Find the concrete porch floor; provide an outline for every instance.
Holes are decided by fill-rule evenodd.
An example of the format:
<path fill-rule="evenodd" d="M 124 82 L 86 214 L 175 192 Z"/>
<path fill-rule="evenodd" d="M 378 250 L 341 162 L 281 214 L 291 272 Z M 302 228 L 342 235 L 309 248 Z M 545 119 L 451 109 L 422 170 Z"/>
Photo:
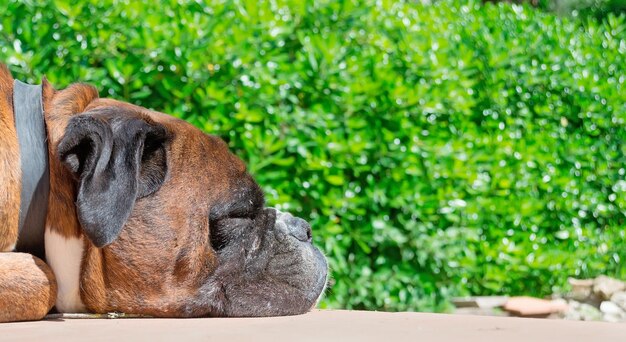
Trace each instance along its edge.
<path fill-rule="evenodd" d="M 217 340 L 240 341 L 379 341 L 464 341 L 531 341 L 596 341 L 600 342 L 617 341 L 626 342 L 626 324 L 553 320 L 417 313 L 395 313 L 351 311 L 317 310 L 301 316 L 266 318 L 214 318 L 192 319 L 70 319 L 0 324 L 0 341 L 151 341 L 196 341 Z"/>

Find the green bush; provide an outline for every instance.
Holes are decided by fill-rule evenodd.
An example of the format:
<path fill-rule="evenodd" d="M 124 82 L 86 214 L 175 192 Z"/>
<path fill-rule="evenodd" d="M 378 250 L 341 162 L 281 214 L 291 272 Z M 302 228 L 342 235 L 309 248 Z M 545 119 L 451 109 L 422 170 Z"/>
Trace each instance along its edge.
<path fill-rule="evenodd" d="M 506 2 L 519 4 L 524 3 L 531 4 L 536 7 L 541 9 L 553 11 L 561 15 L 582 16 L 593 16 L 600 19 L 605 17 L 610 13 L 619 14 L 626 11 L 626 0 L 483 0 L 483 2 Z"/>
<path fill-rule="evenodd" d="M 141 5 L 133 1 L 57 1 L 43 3 L 2 0 L 0 55 L 17 77 L 36 83 L 44 73 L 59 87 L 79 80 L 97 85 L 103 94 L 176 115 L 209 132 L 222 136 L 244 160 L 266 191 L 269 204 L 292 210 L 313 222 L 315 239 L 328 256 L 334 280 L 322 307 L 398 310 L 447 310 L 449 296 L 472 294 L 521 294 L 544 295 L 563 286 L 568 276 L 587 277 L 601 273 L 626 278 L 626 144 L 626 20 L 609 14 L 605 21 L 581 23 L 525 7 L 506 5 L 481 5 L 479 1 L 439 1 L 430 6 L 419 1 L 218 1 L 209 6 L 199 2 L 173 1 Z"/>
<path fill-rule="evenodd" d="M 604 18 L 610 13 L 626 13 L 626 0 L 551 0 L 549 5 L 544 6 L 560 14 L 579 16 L 592 16 L 598 18 Z"/>

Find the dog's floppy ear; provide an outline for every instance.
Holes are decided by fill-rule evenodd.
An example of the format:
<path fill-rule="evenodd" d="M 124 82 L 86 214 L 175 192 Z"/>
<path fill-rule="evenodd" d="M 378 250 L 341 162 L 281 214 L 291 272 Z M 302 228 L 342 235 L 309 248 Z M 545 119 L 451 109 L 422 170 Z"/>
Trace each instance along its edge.
<path fill-rule="evenodd" d="M 108 245 L 117 238 L 130 215 L 137 199 L 147 196 L 158 190 L 166 178 L 168 166 L 165 147 L 169 139 L 166 128 L 143 115 L 112 110 L 102 109 L 80 114 L 70 119 L 64 135 L 58 146 L 59 158 L 78 180 L 78 186 L 76 204 L 78 218 L 85 233 L 95 246 L 100 247 Z"/>

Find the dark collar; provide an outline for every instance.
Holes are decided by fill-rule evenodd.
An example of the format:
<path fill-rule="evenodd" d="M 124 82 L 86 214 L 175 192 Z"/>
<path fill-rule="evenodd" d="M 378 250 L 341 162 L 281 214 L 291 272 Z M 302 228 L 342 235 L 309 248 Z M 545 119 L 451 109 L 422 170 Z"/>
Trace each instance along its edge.
<path fill-rule="evenodd" d="M 16 247 L 17 251 L 30 253 L 45 260 L 44 241 L 44 232 L 47 213 L 49 190 L 49 172 L 47 138 L 42 105 L 42 85 L 28 85 L 15 79 L 13 90 L 13 106 L 16 130 L 20 149 L 21 171 L 21 199 L 19 219 L 19 233 Z"/>

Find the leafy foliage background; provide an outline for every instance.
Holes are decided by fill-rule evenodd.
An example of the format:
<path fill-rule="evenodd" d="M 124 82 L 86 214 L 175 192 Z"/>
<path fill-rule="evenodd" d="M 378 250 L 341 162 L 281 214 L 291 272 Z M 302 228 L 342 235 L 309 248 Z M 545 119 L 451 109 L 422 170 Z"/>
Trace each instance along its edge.
<path fill-rule="evenodd" d="M 48 2 L 0 0 L 0 59 L 8 64 L 16 77 L 35 83 L 45 74 L 59 88 L 79 80 L 97 85 L 102 94 L 182 117 L 205 131 L 222 136 L 244 160 L 265 190 L 269 204 L 292 210 L 313 223 L 315 240 L 328 256 L 334 282 L 321 306 L 393 310 L 447 310 L 450 296 L 472 294 L 546 294 L 563 287 L 568 276 L 587 277 L 601 273 L 625 278 L 626 148 L 626 20 L 610 14 L 601 21 L 560 17 L 524 6 L 482 4 L 477 1 L 437 1 L 430 5 L 412 1 L 322 1 L 278 0 L 263 2 L 252 0 L 202 2 L 166 1 L 143 3 L 127 0 L 52 1 Z"/>

